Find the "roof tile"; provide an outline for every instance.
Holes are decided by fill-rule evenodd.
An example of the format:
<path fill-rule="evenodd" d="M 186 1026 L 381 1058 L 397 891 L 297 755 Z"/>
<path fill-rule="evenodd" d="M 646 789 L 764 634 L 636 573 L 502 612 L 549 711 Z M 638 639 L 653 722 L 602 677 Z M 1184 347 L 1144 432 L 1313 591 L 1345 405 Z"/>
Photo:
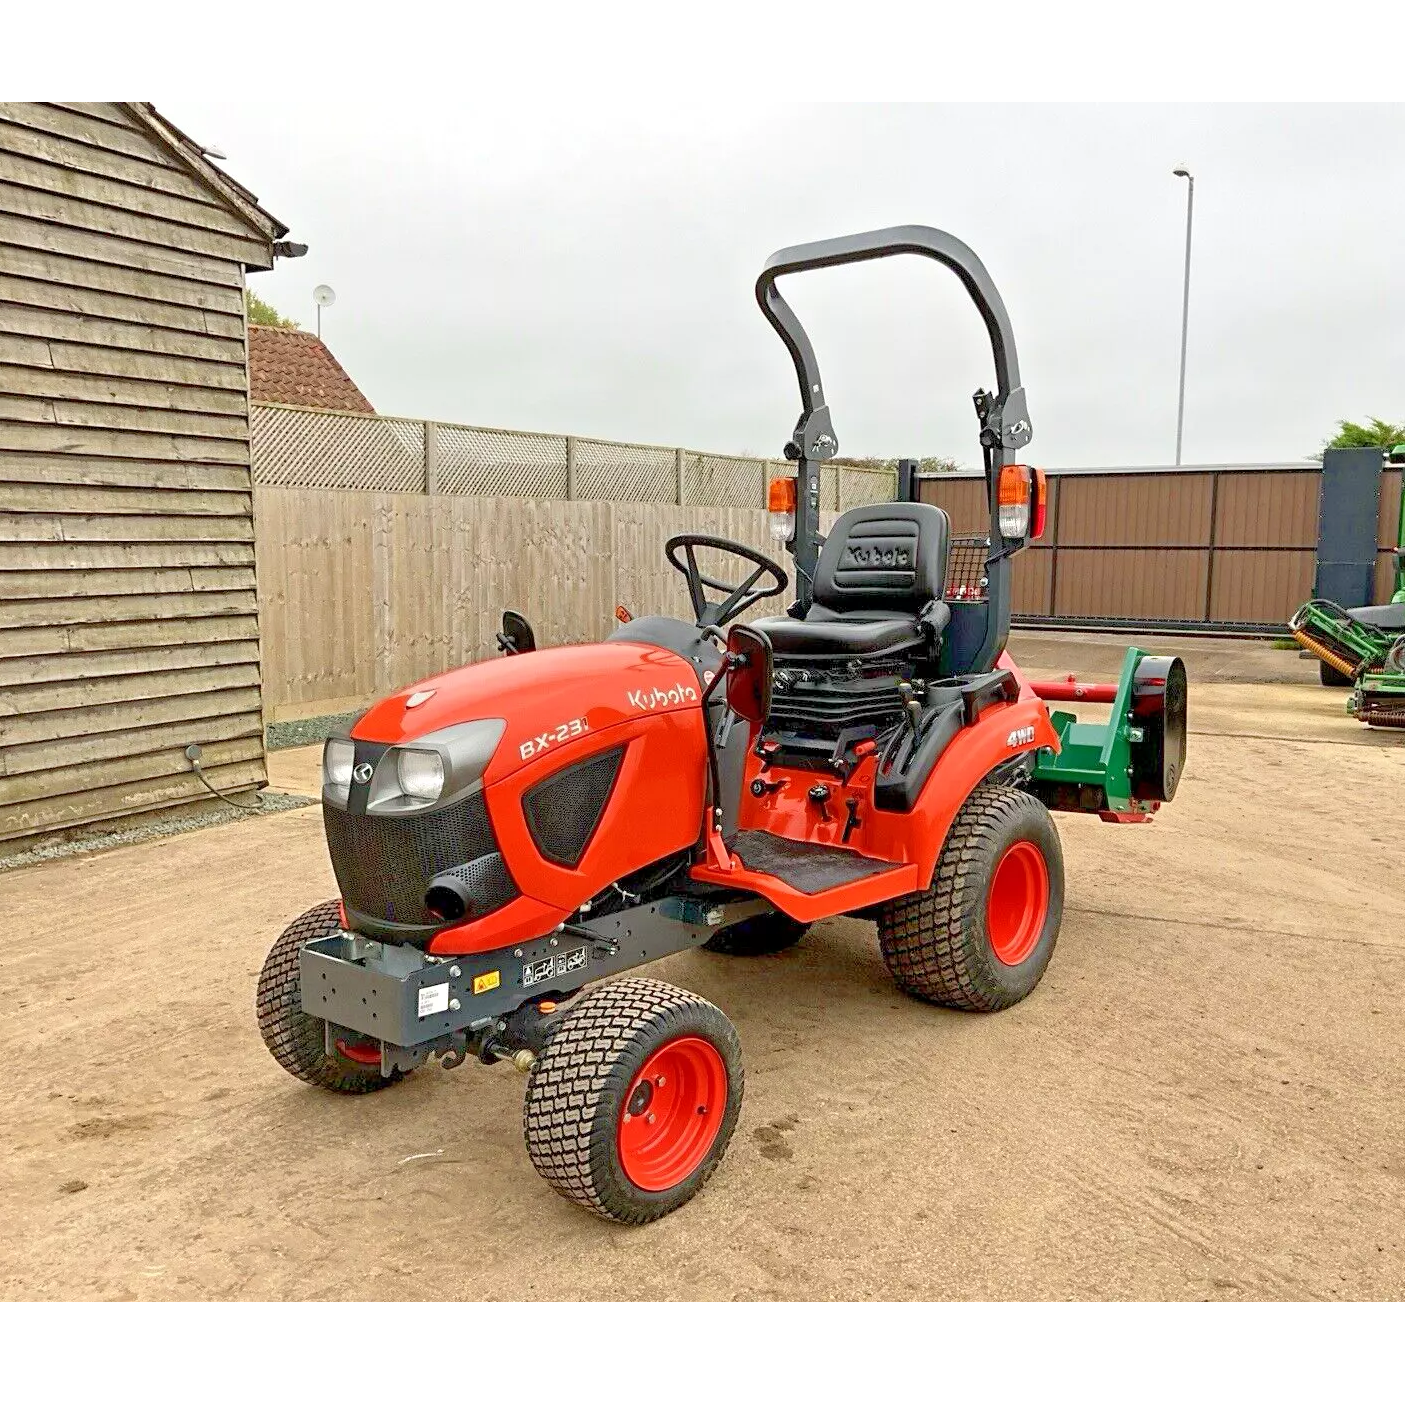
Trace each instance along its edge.
<path fill-rule="evenodd" d="M 313 333 L 249 324 L 250 394 L 254 401 L 374 414 L 374 409 L 324 343 Z"/>

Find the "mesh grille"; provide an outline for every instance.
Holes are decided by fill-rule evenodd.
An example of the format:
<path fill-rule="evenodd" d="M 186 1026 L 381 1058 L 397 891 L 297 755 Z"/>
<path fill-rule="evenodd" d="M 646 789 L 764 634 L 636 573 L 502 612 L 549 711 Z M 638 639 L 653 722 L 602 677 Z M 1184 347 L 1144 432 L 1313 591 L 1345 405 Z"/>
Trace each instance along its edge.
<path fill-rule="evenodd" d="M 424 909 L 423 896 L 430 879 L 440 872 L 497 851 L 497 842 L 481 792 L 443 810 L 404 816 L 353 815 L 329 805 L 323 805 L 324 826 L 331 860 L 340 890 L 348 908 L 383 921 L 407 924 L 438 923 L 438 919 Z M 502 901 L 516 897 L 517 889 L 504 870 L 508 890 Z"/>
<path fill-rule="evenodd" d="M 544 857 L 563 866 L 575 867 L 595 830 L 619 772 L 625 749 L 620 746 L 564 769 L 534 786 L 523 795 L 524 817 L 535 844 Z"/>
<path fill-rule="evenodd" d="M 986 566 L 989 550 L 984 536 L 952 536 L 949 549 L 945 588 L 945 600 L 980 600 L 986 598 L 988 583 Z"/>

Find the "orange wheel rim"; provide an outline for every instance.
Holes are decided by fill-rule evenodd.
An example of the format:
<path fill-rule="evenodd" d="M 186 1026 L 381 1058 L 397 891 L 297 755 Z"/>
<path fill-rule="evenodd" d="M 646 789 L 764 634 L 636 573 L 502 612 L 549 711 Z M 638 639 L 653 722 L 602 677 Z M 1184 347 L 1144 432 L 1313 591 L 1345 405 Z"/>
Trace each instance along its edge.
<path fill-rule="evenodd" d="M 1027 959 L 1038 943 L 1048 914 L 1050 885 L 1047 863 L 1041 849 L 1031 841 L 1021 840 L 1010 846 L 1001 857 L 993 873 L 987 898 L 986 925 L 991 947 L 997 959 L 1004 965 L 1017 966 Z"/>
<path fill-rule="evenodd" d="M 619 1121 L 617 1143 L 621 1167 L 631 1182 L 644 1191 L 667 1191 L 683 1182 L 702 1164 L 716 1140 L 724 1116 L 728 1093 L 728 1073 L 719 1051 L 704 1038 L 688 1036 L 669 1041 L 651 1055 L 631 1085 Z"/>

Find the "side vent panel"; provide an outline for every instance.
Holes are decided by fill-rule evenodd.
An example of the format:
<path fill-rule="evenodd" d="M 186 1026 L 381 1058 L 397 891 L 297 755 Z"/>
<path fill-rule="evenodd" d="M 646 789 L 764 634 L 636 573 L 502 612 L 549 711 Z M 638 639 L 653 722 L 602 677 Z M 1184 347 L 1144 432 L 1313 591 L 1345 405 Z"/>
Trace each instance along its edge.
<path fill-rule="evenodd" d="M 613 789 L 621 767 L 626 747 L 621 745 L 569 766 L 539 782 L 524 794 L 522 802 L 525 821 L 536 846 L 544 858 L 566 867 L 576 866 L 593 836 Z"/>

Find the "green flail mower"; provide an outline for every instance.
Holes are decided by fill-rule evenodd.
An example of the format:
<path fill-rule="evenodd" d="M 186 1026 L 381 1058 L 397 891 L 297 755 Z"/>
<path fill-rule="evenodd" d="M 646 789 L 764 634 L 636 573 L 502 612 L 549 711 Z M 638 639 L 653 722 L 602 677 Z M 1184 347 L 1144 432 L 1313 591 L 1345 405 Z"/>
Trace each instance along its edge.
<path fill-rule="evenodd" d="M 1300 606 L 1287 624 L 1297 644 L 1318 659 L 1322 685 L 1354 689 L 1347 705 L 1348 713 L 1371 726 L 1405 728 L 1405 490 L 1401 492 L 1392 593 L 1389 603 L 1347 608 L 1329 600 L 1313 599 Z M 1395 446 L 1388 457 L 1391 464 L 1405 464 L 1405 444 Z"/>

